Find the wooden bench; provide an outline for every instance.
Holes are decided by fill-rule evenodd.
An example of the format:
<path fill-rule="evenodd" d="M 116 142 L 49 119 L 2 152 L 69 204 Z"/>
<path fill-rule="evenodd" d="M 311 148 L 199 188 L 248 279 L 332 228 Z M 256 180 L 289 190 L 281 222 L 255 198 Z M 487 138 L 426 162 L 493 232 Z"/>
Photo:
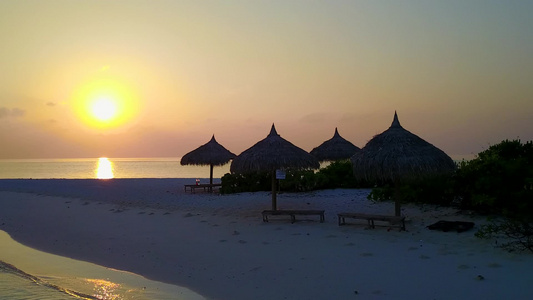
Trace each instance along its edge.
<path fill-rule="evenodd" d="M 406 230 L 405 223 L 405 216 L 392 216 L 378 215 L 358 213 L 338 213 L 338 222 L 339 226 L 347 224 L 345 220 L 347 218 L 360 219 L 367 220 L 369 228 L 375 228 L 375 221 L 379 221 L 388 222 L 390 227 L 398 227 L 404 231 Z"/>
<path fill-rule="evenodd" d="M 264 222 L 268 222 L 268 216 L 287 215 L 291 216 L 291 223 L 294 223 L 296 220 L 296 215 L 319 215 L 320 217 L 320 222 L 323 223 L 325 218 L 324 215 L 324 210 L 265 210 L 262 212 L 263 220 Z"/>
<path fill-rule="evenodd" d="M 213 188 L 220 187 L 221 187 L 221 184 L 189 184 L 184 186 L 185 193 L 186 192 L 188 188 L 189 189 L 191 193 L 195 193 L 195 190 L 198 189 L 202 189 L 205 191 L 212 192 L 213 190 Z"/>

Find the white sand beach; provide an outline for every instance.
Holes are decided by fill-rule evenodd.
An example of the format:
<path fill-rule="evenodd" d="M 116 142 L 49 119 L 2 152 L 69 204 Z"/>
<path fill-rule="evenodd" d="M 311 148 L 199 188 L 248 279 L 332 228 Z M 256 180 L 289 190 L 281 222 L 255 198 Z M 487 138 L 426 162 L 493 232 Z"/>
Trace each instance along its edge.
<path fill-rule="evenodd" d="M 18 242 L 39 250 L 138 274 L 154 280 L 186 287 L 208 299 L 238 300 L 243 299 L 532 299 L 533 255 L 526 253 L 512 254 L 493 247 L 492 242 L 474 237 L 475 229 L 463 233 L 432 231 L 425 227 L 439 220 L 472 221 L 478 226 L 486 220 L 454 209 L 431 206 L 404 205 L 402 213 L 408 217 L 407 231 L 403 232 L 383 226 L 368 230 L 364 221 L 338 227 L 337 212 L 355 212 L 393 214 L 393 203 L 374 203 L 366 199 L 369 190 L 341 189 L 301 193 L 283 193 L 278 196 L 278 208 L 283 209 L 325 209 L 326 223 L 320 223 L 317 216 L 301 217 L 292 225 L 288 216 L 273 217 L 269 223 L 262 222 L 261 211 L 270 208 L 270 193 L 266 192 L 221 195 L 202 193 L 192 194 L 183 190 L 183 184 L 193 183 L 194 179 L 115 179 L 107 180 L 0 180 L 0 228 Z"/>

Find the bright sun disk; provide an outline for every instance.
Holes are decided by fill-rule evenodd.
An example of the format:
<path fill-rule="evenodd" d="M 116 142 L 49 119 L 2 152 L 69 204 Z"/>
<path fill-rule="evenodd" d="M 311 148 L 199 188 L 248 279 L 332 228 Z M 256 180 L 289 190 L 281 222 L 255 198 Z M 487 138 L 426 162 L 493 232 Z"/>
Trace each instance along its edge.
<path fill-rule="evenodd" d="M 95 101 L 91 107 L 91 114 L 97 119 L 101 121 L 108 121 L 115 117 L 117 113 L 117 107 L 115 103 L 111 99 L 107 98 L 100 98 L 96 100 Z"/>
<path fill-rule="evenodd" d="M 133 85 L 119 79 L 107 78 L 99 78 L 85 82 L 74 90 L 72 96 L 72 107 L 76 115 L 79 119 L 87 128 L 99 130 L 115 130 L 133 121 L 138 115 L 140 107 L 139 96 Z"/>

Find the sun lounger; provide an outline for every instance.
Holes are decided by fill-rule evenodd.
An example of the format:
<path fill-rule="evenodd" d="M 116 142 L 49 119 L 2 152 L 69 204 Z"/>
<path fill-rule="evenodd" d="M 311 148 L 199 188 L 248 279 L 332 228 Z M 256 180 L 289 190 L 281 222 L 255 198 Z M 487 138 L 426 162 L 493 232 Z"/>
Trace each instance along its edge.
<path fill-rule="evenodd" d="M 394 227 L 398 227 L 404 231 L 406 230 L 405 223 L 405 216 L 392 216 L 380 215 L 357 213 L 338 213 L 338 222 L 339 226 L 347 224 L 345 218 L 349 218 L 367 220 L 369 228 L 375 228 L 375 221 L 388 222 L 388 226 Z"/>
<path fill-rule="evenodd" d="M 291 223 L 294 223 L 296 220 L 296 215 L 319 215 L 320 217 L 320 222 L 323 223 L 325 218 L 324 215 L 324 210 L 265 210 L 262 212 L 263 220 L 264 222 L 268 222 L 268 216 L 289 215 L 291 218 Z"/>
<path fill-rule="evenodd" d="M 191 193 L 195 193 L 195 190 L 198 189 L 202 189 L 205 191 L 212 192 L 213 190 L 213 188 L 221 187 L 221 184 L 187 184 L 189 185 L 184 185 L 184 189 L 186 192 L 188 188 L 189 189 Z"/>

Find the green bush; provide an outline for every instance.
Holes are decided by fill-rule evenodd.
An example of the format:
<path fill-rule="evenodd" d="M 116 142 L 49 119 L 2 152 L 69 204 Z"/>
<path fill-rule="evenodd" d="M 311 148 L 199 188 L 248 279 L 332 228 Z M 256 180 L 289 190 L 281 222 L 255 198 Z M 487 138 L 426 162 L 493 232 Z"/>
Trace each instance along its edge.
<path fill-rule="evenodd" d="M 358 181 L 355 178 L 353 172 L 353 166 L 350 160 L 342 160 L 333 162 L 324 168 L 320 169 L 316 174 L 316 185 L 317 189 L 347 188 L 355 188 L 360 187 L 365 185 L 364 182 Z"/>
<path fill-rule="evenodd" d="M 498 222 L 494 221 L 490 224 L 481 226 L 480 230 L 476 234 L 477 237 L 487 239 L 495 239 L 495 245 L 511 252 L 516 251 L 528 251 L 533 252 L 533 222 L 521 220 L 506 219 Z"/>
<path fill-rule="evenodd" d="M 221 179 L 221 185 L 220 192 L 223 194 L 237 193 L 244 192 L 249 192 L 266 191 L 271 190 L 271 178 L 270 173 L 264 172 L 259 173 L 237 174 L 232 174 L 228 173 L 224 175 Z"/>
<path fill-rule="evenodd" d="M 514 219 L 533 220 L 533 142 L 522 143 L 518 140 L 505 140 L 478 154 L 476 158 L 470 161 L 463 161 L 458 164 L 458 168 L 453 176 L 445 176 L 429 177 L 416 181 L 402 182 L 399 194 L 400 202 L 425 203 L 444 205 L 457 205 L 465 209 L 473 210 L 479 213 L 502 215 Z M 371 200 L 377 201 L 394 199 L 394 188 L 389 182 L 373 189 L 369 196 Z"/>
<path fill-rule="evenodd" d="M 285 179 L 279 181 L 279 186 L 281 191 L 294 192 L 300 192 L 314 190 L 316 186 L 315 173 L 311 170 L 292 170 L 290 169 L 286 171 L 286 175 Z"/>
<path fill-rule="evenodd" d="M 476 158 L 470 161 L 461 163 L 457 171 L 455 183 L 455 192 L 460 200 L 462 206 L 479 212 L 504 216 L 497 221 L 493 220 L 487 225 L 483 225 L 475 235 L 481 238 L 496 239 L 496 245 L 510 251 L 533 251 L 533 145 L 531 141 L 523 144 L 518 140 L 505 140 L 478 154 Z"/>
<path fill-rule="evenodd" d="M 485 213 L 497 213 L 513 218 L 520 218 L 533 219 L 533 145 L 531 141 L 523 144 L 518 140 L 505 140 L 478 154 L 476 158 L 470 161 L 461 163 L 457 171 L 455 182 L 455 193 L 459 197 L 461 206 Z"/>
<path fill-rule="evenodd" d="M 353 173 L 353 168 L 350 160 L 332 162 L 331 164 L 315 173 L 313 170 L 298 170 L 290 169 L 286 170 L 286 178 L 279 181 L 279 190 L 287 192 L 298 192 L 322 189 L 346 188 L 369 187 L 365 182 L 355 180 Z M 271 174 L 267 172 L 262 173 L 242 174 L 227 174 L 222 177 L 222 182 L 221 193 L 235 193 L 244 192 L 267 191 L 271 191 Z"/>
<path fill-rule="evenodd" d="M 454 203 L 455 197 L 453 188 L 454 184 L 454 179 L 453 175 L 435 175 L 415 180 L 405 181 L 399 186 L 399 191 L 397 195 L 395 193 L 395 188 L 393 184 L 389 183 L 374 187 L 367 198 L 373 201 L 381 201 L 396 200 L 394 196 L 399 196 L 400 203 L 414 203 L 433 204 L 445 206 L 449 206 Z"/>

